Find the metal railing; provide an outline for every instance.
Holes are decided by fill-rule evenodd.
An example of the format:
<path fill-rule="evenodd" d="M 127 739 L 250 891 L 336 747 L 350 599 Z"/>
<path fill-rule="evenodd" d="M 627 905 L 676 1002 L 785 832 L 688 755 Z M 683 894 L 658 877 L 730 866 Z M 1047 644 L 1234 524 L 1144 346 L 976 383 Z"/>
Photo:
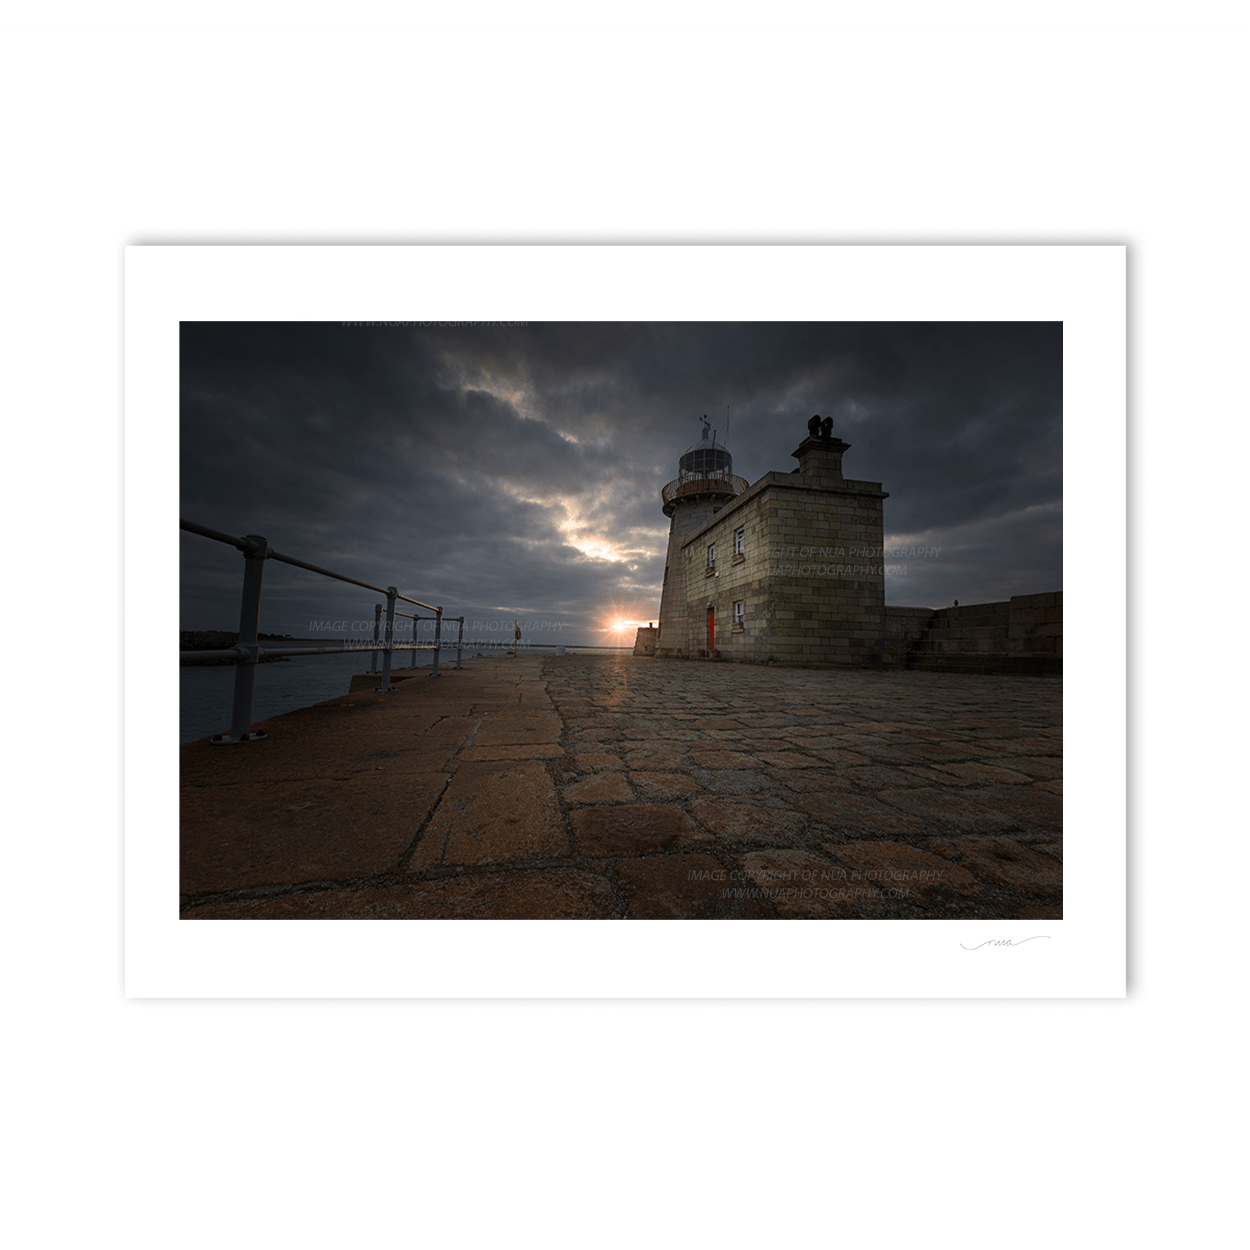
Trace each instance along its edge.
<path fill-rule="evenodd" d="M 677 499 L 693 495 L 714 494 L 737 496 L 747 490 L 749 485 L 746 479 L 723 470 L 715 470 L 706 472 L 684 474 L 662 487 L 662 505 L 666 515 L 671 515 L 669 509 L 674 506 Z"/>
<path fill-rule="evenodd" d="M 431 677 L 437 677 L 444 609 L 399 594 L 395 586 L 383 588 L 274 551 L 261 535 L 237 537 L 182 519 L 180 529 L 235 547 L 245 558 L 238 642 L 234 647 L 216 650 L 180 652 L 180 659 L 235 660 L 236 668 L 230 733 L 217 735 L 210 740 L 215 744 L 237 744 L 266 738 L 265 730 L 250 731 L 256 664 L 265 657 L 373 652 L 371 672 L 376 673 L 378 653 L 384 659 L 378 693 L 391 693 L 392 654 L 398 650 L 411 650 L 414 669 L 418 650 L 433 650 Z M 384 633 L 382 604 L 376 604 L 373 645 L 344 645 L 336 647 L 262 647 L 259 643 L 259 614 L 264 561 L 274 560 L 386 595 Z M 395 643 L 394 624 L 396 615 L 413 619 L 413 643 Z M 422 644 L 417 640 L 418 620 L 435 620 L 434 643 Z M 434 613 L 432 618 L 396 611 L 397 600 Z M 446 619 L 459 621 L 456 668 L 462 668 L 464 616 Z"/>

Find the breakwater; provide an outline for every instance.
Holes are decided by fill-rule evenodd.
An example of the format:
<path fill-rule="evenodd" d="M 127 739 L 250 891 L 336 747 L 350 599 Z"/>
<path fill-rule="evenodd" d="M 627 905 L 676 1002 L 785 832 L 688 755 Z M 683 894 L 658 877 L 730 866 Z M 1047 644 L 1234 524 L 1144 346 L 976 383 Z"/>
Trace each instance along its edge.
<path fill-rule="evenodd" d="M 1062 680 L 898 671 L 856 673 L 670 662 L 618 655 L 469 659 L 432 680 L 413 676 L 384 697 L 362 689 L 266 722 L 266 740 L 219 748 L 200 741 L 182 747 L 182 913 L 185 918 L 635 918 L 830 919 L 1055 918 L 1062 910 Z"/>

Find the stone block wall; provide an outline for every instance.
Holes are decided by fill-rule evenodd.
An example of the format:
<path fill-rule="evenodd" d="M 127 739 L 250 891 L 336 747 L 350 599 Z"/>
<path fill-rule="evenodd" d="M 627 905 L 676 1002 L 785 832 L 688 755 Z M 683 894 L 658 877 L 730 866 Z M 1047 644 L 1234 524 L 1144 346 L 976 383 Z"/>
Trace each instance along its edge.
<path fill-rule="evenodd" d="M 781 475 L 783 480 L 772 491 L 775 503 L 771 520 L 769 596 L 773 612 L 758 646 L 759 658 L 796 663 L 863 665 L 881 662 L 884 629 L 883 494 L 878 483 L 811 477 Z"/>
<path fill-rule="evenodd" d="M 1014 597 L 1007 601 L 944 608 L 932 612 L 923 633 L 911 644 L 906 655 L 907 666 L 920 669 L 1055 674 L 1062 673 L 1062 591 Z M 898 622 L 898 630 L 913 633 L 924 609 L 887 609 L 887 619 Z"/>
<path fill-rule="evenodd" d="M 1010 601 L 1009 626 L 1007 649 L 1009 655 L 1034 656 L 1054 656 L 1057 661 L 1062 661 L 1062 591 L 1024 596 L 1014 596 Z"/>
<path fill-rule="evenodd" d="M 702 626 L 696 601 L 687 617 L 687 582 L 685 545 L 691 536 L 713 519 L 724 506 L 724 501 L 706 497 L 682 502 L 671 519 L 664 576 L 657 643 L 657 655 L 693 655 L 694 640 Z"/>
<path fill-rule="evenodd" d="M 634 647 L 633 654 L 637 656 L 654 656 L 656 652 L 656 641 L 658 634 L 658 629 L 651 627 L 638 627 Z"/>
<path fill-rule="evenodd" d="M 838 479 L 836 485 L 817 485 L 796 474 L 769 473 L 694 533 L 683 547 L 681 597 L 687 606 L 686 655 L 761 662 L 863 665 L 882 661 L 884 603 L 882 494 L 879 484 Z M 715 614 L 715 647 L 709 647 L 707 620 L 709 606 Z M 743 556 L 734 555 L 734 534 L 744 529 Z M 736 628 L 734 603 L 745 603 L 744 625 Z M 666 653 L 671 635 L 662 631 L 660 655 Z M 708 547 L 716 546 L 715 568 L 708 566 Z"/>
<path fill-rule="evenodd" d="M 753 628 L 735 629 L 733 604 L 743 601 L 746 622 L 758 622 L 764 614 L 768 603 L 768 509 L 765 493 L 753 487 L 721 510 L 688 541 L 682 551 L 682 572 L 687 615 L 685 655 L 706 658 L 713 649 L 717 658 L 747 659 L 747 641 Z M 707 616 L 709 607 L 714 611 L 715 648 L 709 648 Z M 741 557 L 734 555 L 734 534 L 741 527 L 744 531 L 744 551 Z M 708 548 L 716 545 L 715 566 L 708 565 Z"/>
<path fill-rule="evenodd" d="M 927 634 L 935 613 L 934 609 L 887 605 L 885 609 L 885 650 L 888 662 L 899 665 L 906 664 L 909 655 Z"/>

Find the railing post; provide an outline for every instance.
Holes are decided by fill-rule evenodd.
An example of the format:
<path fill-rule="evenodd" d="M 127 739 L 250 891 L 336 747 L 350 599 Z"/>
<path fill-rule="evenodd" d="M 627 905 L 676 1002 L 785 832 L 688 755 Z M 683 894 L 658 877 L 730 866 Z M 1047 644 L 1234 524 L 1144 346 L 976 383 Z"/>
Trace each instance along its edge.
<path fill-rule="evenodd" d="M 373 642 L 375 646 L 378 644 L 380 633 L 380 623 L 383 606 L 381 603 L 375 605 L 375 621 L 373 633 Z M 375 649 L 371 654 L 371 665 L 370 672 L 375 675 L 378 670 L 377 666 L 378 662 L 378 653 Z"/>
<path fill-rule="evenodd" d="M 412 628 L 413 632 L 412 636 L 413 648 L 409 667 L 415 669 L 418 665 L 418 659 L 419 653 L 417 648 L 419 643 L 418 632 L 420 616 L 414 613 L 412 616 Z"/>
<path fill-rule="evenodd" d="M 443 610 L 441 606 L 435 608 L 435 628 L 432 676 L 438 677 L 439 658 L 441 643 L 441 630 Z"/>
<path fill-rule="evenodd" d="M 391 692 L 390 677 L 392 662 L 393 634 L 396 596 L 398 592 L 396 588 L 392 586 L 387 588 L 387 611 L 384 640 L 383 663 L 380 692 Z"/>
<path fill-rule="evenodd" d="M 462 666 L 461 662 L 464 627 L 464 619 L 463 615 L 459 620 L 459 628 L 457 644 L 457 657 L 456 668 L 460 670 Z"/>
<path fill-rule="evenodd" d="M 255 535 L 247 535 L 248 548 L 244 551 L 245 561 L 240 617 L 238 647 L 249 653 L 236 662 L 236 668 L 231 728 L 229 735 L 217 735 L 211 740 L 215 744 L 232 744 L 265 739 L 265 731 L 250 732 L 256 665 L 258 661 L 258 633 L 260 600 L 264 566 L 268 551 L 266 538 Z"/>

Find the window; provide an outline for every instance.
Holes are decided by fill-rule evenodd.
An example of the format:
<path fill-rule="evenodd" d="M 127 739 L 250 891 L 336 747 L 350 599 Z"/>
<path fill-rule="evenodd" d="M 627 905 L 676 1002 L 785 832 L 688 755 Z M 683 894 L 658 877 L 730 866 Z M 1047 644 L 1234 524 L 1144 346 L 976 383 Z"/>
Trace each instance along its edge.
<path fill-rule="evenodd" d="M 745 622 L 745 601 L 738 601 L 733 604 L 734 620 L 734 628 L 744 628 Z"/>
<path fill-rule="evenodd" d="M 715 566 L 716 546 L 713 544 L 708 547 L 708 568 L 714 568 Z"/>
<path fill-rule="evenodd" d="M 744 528 L 740 528 L 735 531 L 734 538 L 734 551 L 735 555 L 740 555 L 744 554 L 745 540 L 745 533 Z"/>

